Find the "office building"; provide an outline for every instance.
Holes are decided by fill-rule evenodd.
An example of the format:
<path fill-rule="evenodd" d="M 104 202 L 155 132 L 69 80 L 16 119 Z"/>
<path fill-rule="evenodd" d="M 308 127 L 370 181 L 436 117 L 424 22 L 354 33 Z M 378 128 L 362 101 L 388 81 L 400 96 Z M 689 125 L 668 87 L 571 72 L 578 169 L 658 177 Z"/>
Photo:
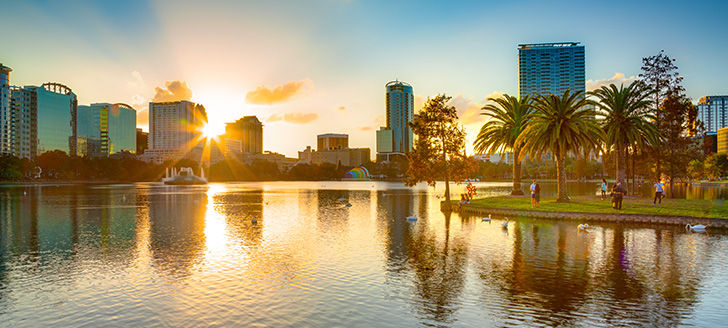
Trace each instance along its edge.
<path fill-rule="evenodd" d="M 309 146 L 305 150 L 297 152 L 299 161 L 315 164 L 319 165 L 325 163 L 350 167 L 358 166 L 370 162 L 371 152 L 369 148 L 355 148 L 333 149 L 320 151 L 314 150 Z"/>
<path fill-rule="evenodd" d="M 172 102 L 149 103 L 149 143 L 148 148 L 142 156 L 142 160 L 158 163 L 170 160 L 174 160 L 185 157 L 200 161 L 202 149 L 201 129 L 208 120 L 204 106 L 187 101 L 176 101 Z"/>
<path fill-rule="evenodd" d="M 728 126 L 728 96 L 706 96 L 701 98 L 697 104 L 698 112 L 697 119 L 703 123 L 706 131 L 709 132 L 716 132 L 720 129 Z"/>
<path fill-rule="evenodd" d="M 348 134 L 338 134 L 330 133 L 328 134 L 322 134 L 317 136 L 317 151 L 333 150 L 340 149 L 344 149 L 348 148 Z"/>
<path fill-rule="evenodd" d="M 717 151 L 717 132 L 707 132 L 703 135 L 702 140 L 702 149 L 704 154 L 707 155 L 718 152 Z"/>
<path fill-rule="evenodd" d="M 402 81 L 391 81 L 385 85 L 386 91 L 386 127 L 382 127 L 376 134 L 377 155 L 377 159 L 384 158 L 388 158 L 390 154 L 398 154 L 402 155 L 408 153 L 412 150 L 413 142 L 413 134 L 409 124 L 412 121 L 414 113 L 414 98 L 412 86 Z"/>
<path fill-rule="evenodd" d="M 141 128 L 137 128 L 136 131 L 136 154 L 141 155 L 145 152 L 148 146 L 148 140 L 149 134 L 148 132 L 144 132 Z"/>
<path fill-rule="evenodd" d="M 728 154 L 728 127 L 720 128 L 717 132 L 717 153 L 720 154 Z"/>
<path fill-rule="evenodd" d="M 61 150 L 72 156 L 76 156 L 77 134 L 77 98 L 70 88 L 62 84 L 56 83 L 46 83 L 39 87 L 30 87 L 35 89 L 37 109 L 37 153 L 38 155 L 48 151 Z"/>
<path fill-rule="evenodd" d="M 33 87 L 25 87 L 25 88 L 10 86 L 11 96 L 11 112 L 13 123 L 10 131 L 11 145 L 11 153 L 15 156 L 22 158 L 34 159 L 38 153 L 37 148 L 37 104 L 36 89 Z"/>
<path fill-rule="evenodd" d="M 124 104 L 95 103 L 87 106 L 78 106 L 77 131 L 78 136 L 77 147 L 79 156 L 94 157 L 106 157 L 110 155 L 123 152 L 136 153 L 136 111 L 131 106 Z"/>
<path fill-rule="evenodd" d="M 263 152 L 263 139 L 262 124 L 256 116 L 246 116 L 232 123 L 226 123 L 225 134 L 228 139 L 239 140 L 241 144 L 242 152 L 255 154 Z"/>
<path fill-rule="evenodd" d="M 519 96 L 532 95 L 546 95 L 550 94 L 561 95 L 565 90 L 585 92 L 585 47 L 577 42 L 564 42 L 558 43 L 518 44 L 518 70 Z"/>
<path fill-rule="evenodd" d="M 0 154 L 12 154 L 13 152 L 12 146 L 13 142 L 13 136 L 12 132 L 13 126 L 13 117 L 11 109 L 11 93 L 9 81 L 10 73 L 12 69 L 1 64 L 0 65 Z"/>

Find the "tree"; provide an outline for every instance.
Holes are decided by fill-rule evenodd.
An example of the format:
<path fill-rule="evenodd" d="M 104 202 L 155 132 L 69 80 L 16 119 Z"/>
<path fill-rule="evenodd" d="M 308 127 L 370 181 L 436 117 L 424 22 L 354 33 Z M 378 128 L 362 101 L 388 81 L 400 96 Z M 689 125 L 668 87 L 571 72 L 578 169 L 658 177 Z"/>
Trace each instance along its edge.
<path fill-rule="evenodd" d="M 560 96 L 551 94 L 547 96 L 543 95 L 535 98 L 534 105 L 535 111 L 529 125 L 519 137 L 517 141 L 523 143 L 523 152 L 533 158 L 540 158 L 547 152 L 551 152 L 556 158 L 558 202 L 568 201 L 566 186 L 565 161 L 566 156 L 570 154 L 582 154 L 586 155 L 598 149 L 602 139 L 602 132 L 595 119 L 597 111 L 585 107 L 589 102 L 580 91 L 572 93 L 568 89 Z"/>
<path fill-rule="evenodd" d="M 616 168 L 616 181 L 625 181 L 626 175 L 626 154 L 628 147 L 632 146 L 634 150 L 643 148 L 650 143 L 655 143 L 658 133 L 653 123 L 655 117 L 649 109 L 650 102 L 649 98 L 651 94 L 649 87 L 640 81 L 636 81 L 626 86 L 622 85 L 618 87 L 614 84 L 599 88 L 589 93 L 597 99 L 596 104 L 604 116 L 602 127 L 605 133 L 605 142 L 607 147 L 614 149 Z"/>
<path fill-rule="evenodd" d="M 699 146 L 697 140 L 689 136 L 690 128 L 690 123 L 688 119 L 690 112 L 695 110 L 695 107 L 688 98 L 678 95 L 670 95 L 664 100 L 660 110 L 661 114 L 661 129 L 662 139 L 666 146 L 662 153 L 663 162 L 666 167 L 670 185 L 670 196 L 673 197 L 673 185 L 676 178 L 687 176 L 687 166 L 690 161 L 699 157 Z"/>
<path fill-rule="evenodd" d="M 728 156 L 725 154 L 721 154 L 713 153 L 705 159 L 704 166 L 704 171 L 710 180 L 720 179 L 728 174 Z"/>
<path fill-rule="evenodd" d="M 704 165 L 702 161 L 696 159 L 689 161 L 687 170 L 690 177 L 694 179 L 702 179 L 704 175 Z"/>
<path fill-rule="evenodd" d="M 414 116 L 414 120 L 408 124 L 417 137 L 412 152 L 408 153 L 409 165 L 405 182 L 409 186 L 425 180 L 429 185 L 434 186 L 436 179 L 443 178 L 445 183 L 445 205 L 443 209 L 448 210 L 450 205 L 450 180 L 460 182 L 474 171 L 475 163 L 466 157 L 465 150 L 465 131 L 457 122 L 458 117 L 454 106 L 446 105 L 451 98 L 443 94 L 432 98 L 428 98 L 422 110 Z"/>
<path fill-rule="evenodd" d="M 513 151 L 513 182 L 512 195 L 522 195 L 521 184 L 521 161 L 520 156 L 521 144 L 516 142 L 518 138 L 528 125 L 533 110 L 530 104 L 530 99 L 526 97 L 519 99 L 515 97 L 505 94 L 499 98 L 487 98 L 496 104 L 488 104 L 482 108 L 483 114 L 489 119 L 481 128 L 476 138 L 474 145 L 477 152 L 482 153 L 492 153 L 509 151 Z"/>
<path fill-rule="evenodd" d="M 642 68 L 643 73 L 639 74 L 640 79 L 646 83 L 651 88 L 653 97 L 652 108 L 655 119 L 655 126 L 658 131 L 662 131 L 663 115 L 661 107 L 665 99 L 669 96 L 678 96 L 683 94 L 685 90 L 681 85 L 683 78 L 677 71 L 678 67 L 674 64 L 675 60 L 664 54 L 664 50 L 661 50 L 658 55 L 642 58 L 643 65 Z M 663 148 L 661 143 L 657 143 L 650 148 L 655 161 L 655 173 L 657 178 L 660 178 L 662 173 Z"/>

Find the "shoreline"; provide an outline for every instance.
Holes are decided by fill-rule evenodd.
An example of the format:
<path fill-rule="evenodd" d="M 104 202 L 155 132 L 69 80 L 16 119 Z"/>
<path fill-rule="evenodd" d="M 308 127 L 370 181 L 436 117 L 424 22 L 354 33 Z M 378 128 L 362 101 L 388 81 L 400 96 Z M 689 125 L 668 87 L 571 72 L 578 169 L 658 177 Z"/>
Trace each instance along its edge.
<path fill-rule="evenodd" d="M 603 212 L 571 210 L 538 209 L 520 208 L 509 206 L 496 206 L 480 204 L 465 204 L 458 206 L 457 202 L 452 202 L 451 211 L 464 215 L 479 215 L 486 216 L 490 214 L 509 216 L 527 216 L 536 218 L 590 222 L 634 223 L 651 224 L 676 225 L 680 226 L 702 224 L 709 228 L 728 229 L 728 219 L 714 216 L 670 215 L 655 213 L 630 213 L 610 211 Z M 474 202 L 488 202 L 489 200 L 498 201 L 507 198 L 521 199 L 525 202 L 531 198 L 521 196 L 507 196 L 503 197 L 494 197 L 475 199 Z M 550 207 L 560 206 L 555 204 L 562 204 L 565 208 L 568 203 L 554 203 L 549 203 Z M 444 206 L 444 201 L 439 205 Z"/>

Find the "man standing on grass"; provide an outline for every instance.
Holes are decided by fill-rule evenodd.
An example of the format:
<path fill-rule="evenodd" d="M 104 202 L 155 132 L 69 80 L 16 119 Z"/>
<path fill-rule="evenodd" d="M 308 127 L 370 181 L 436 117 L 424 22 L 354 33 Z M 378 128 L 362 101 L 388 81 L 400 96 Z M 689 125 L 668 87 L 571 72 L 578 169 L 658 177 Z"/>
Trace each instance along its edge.
<path fill-rule="evenodd" d="M 617 210 L 621 210 L 622 208 L 622 202 L 623 198 L 624 190 L 621 185 L 621 181 L 618 181 L 614 186 L 612 190 L 612 196 L 613 208 Z"/>
<path fill-rule="evenodd" d="M 653 201 L 653 205 L 661 205 L 661 201 L 664 196 L 664 191 L 663 187 L 664 185 L 661 181 L 661 179 L 658 179 L 656 184 L 654 185 L 655 189 L 655 193 Z"/>
<path fill-rule="evenodd" d="M 534 179 L 530 187 L 531 195 L 531 208 L 536 207 L 539 205 L 540 195 L 540 187 L 537 183 L 535 179 Z"/>

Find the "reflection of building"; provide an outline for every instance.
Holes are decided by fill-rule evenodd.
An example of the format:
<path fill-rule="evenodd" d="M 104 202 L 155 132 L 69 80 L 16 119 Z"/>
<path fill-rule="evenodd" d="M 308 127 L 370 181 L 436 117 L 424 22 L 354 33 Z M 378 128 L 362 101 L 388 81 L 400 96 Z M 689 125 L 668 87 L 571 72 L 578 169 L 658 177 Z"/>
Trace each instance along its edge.
<path fill-rule="evenodd" d="M 196 160 L 202 153 L 201 128 L 207 121 L 206 111 L 202 105 L 186 101 L 174 101 L 176 102 L 149 103 L 149 146 L 142 158 L 147 161 L 152 161 L 158 163 L 183 157 L 191 157 Z"/>
<path fill-rule="evenodd" d="M 728 127 L 724 127 L 726 128 L 719 129 L 717 132 L 717 153 L 722 154 L 728 154 Z"/>
<path fill-rule="evenodd" d="M 144 132 L 141 128 L 137 128 L 136 131 L 136 153 L 140 155 L 144 153 L 148 146 L 148 142 L 149 134 L 148 132 Z"/>
<path fill-rule="evenodd" d="M 518 70 L 519 96 L 534 95 L 563 94 L 565 90 L 585 92 L 585 63 L 584 46 L 576 42 L 565 42 L 562 43 L 519 44 L 518 49 Z"/>
<path fill-rule="evenodd" d="M 241 144 L 242 152 L 251 153 L 263 153 L 263 137 L 262 128 L 263 126 L 256 116 L 246 116 L 232 123 L 226 123 L 225 132 L 226 137 L 232 140 L 238 140 Z"/>
<path fill-rule="evenodd" d="M 703 123 L 707 132 L 715 132 L 724 127 L 728 127 L 728 96 L 705 96 L 700 99 L 697 105 L 698 111 L 697 119 Z"/>
<path fill-rule="evenodd" d="M 338 149 L 319 151 L 312 150 L 309 145 L 304 151 L 299 151 L 299 160 L 314 164 L 331 163 L 331 164 L 347 166 L 358 166 L 370 161 L 370 148 L 352 148 Z"/>
<path fill-rule="evenodd" d="M 413 142 L 413 134 L 409 124 L 413 119 L 414 107 L 414 98 L 412 86 L 404 82 L 398 81 L 392 81 L 386 84 L 386 129 L 380 129 L 377 133 L 377 152 L 385 153 L 388 151 L 398 153 L 407 153 L 412 150 Z M 389 146 L 389 139 L 391 139 L 391 150 Z"/>
<path fill-rule="evenodd" d="M 78 156 L 102 157 L 117 153 L 123 152 L 136 153 L 136 111 L 128 105 L 122 104 L 97 103 L 92 105 L 78 107 Z"/>
<path fill-rule="evenodd" d="M 331 133 L 327 134 L 322 134 L 317 136 L 317 151 L 322 152 L 320 151 L 331 150 L 344 149 L 348 148 L 348 135 L 344 134 L 338 134 Z"/>

